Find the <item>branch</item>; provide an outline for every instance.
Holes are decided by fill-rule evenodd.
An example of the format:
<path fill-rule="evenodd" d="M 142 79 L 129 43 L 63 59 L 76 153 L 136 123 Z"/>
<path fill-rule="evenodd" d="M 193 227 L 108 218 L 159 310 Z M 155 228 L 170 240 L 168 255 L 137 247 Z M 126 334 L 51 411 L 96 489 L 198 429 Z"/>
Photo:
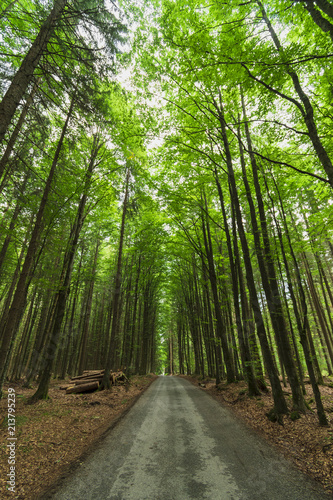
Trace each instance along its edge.
<path fill-rule="evenodd" d="M 303 107 L 297 100 L 286 95 L 269 85 L 265 82 L 252 74 L 248 67 L 247 67 L 245 63 L 241 63 L 241 65 L 247 72 L 250 77 L 251 78 L 262 85 L 269 90 L 280 97 L 287 100 L 295 105 L 300 111 L 303 117 L 307 116 L 305 111 L 304 111 Z"/>
<path fill-rule="evenodd" d="M 269 158 L 253 150 L 251 152 L 252 153 L 267 161 L 271 163 L 280 165 L 285 166 L 289 168 L 291 168 L 299 173 L 307 175 L 315 178 L 323 182 L 330 184 L 329 180 L 320 176 L 316 174 L 312 173 L 299 169 L 296 167 L 288 163 L 275 160 Z M 248 154 L 250 151 L 244 147 L 244 145 L 243 144 L 244 149 Z"/>

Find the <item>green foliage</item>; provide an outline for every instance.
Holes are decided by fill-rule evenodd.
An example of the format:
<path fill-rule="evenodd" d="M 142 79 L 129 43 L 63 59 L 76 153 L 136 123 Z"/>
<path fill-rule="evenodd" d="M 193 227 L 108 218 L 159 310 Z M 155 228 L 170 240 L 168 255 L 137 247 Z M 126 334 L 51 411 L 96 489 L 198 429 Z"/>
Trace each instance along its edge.
<path fill-rule="evenodd" d="M 60 155 L 29 280 L 29 292 L 14 350 L 15 360 L 20 360 L 23 343 L 31 354 L 45 332 L 43 321 L 52 321 L 52 299 L 64 280 L 61 265 L 67 254 L 80 203 L 85 198 L 85 212 L 73 266 L 65 317 L 57 361 L 58 371 L 75 370 L 86 351 L 86 366 L 106 363 L 112 321 L 120 322 L 116 338 L 111 340 L 118 364 L 134 374 L 146 360 L 146 369 L 159 373 L 183 371 L 216 377 L 221 341 L 216 319 L 219 305 L 233 363 L 242 371 L 254 365 L 256 343 L 254 327 L 249 361 L 244 362 L 240 353 L 242 339 L 237 328 L 235 296 L 244 329 L 249 336 L 253 320 L 245 266 L 235 220 L 235 203 L 228 163 L 232 163 L 254 278 L 262 310 L 267 311 L 245 184 L 245 172 L 258 218 L 259 199 L 252 168 L 255 157 L 273 259 L 278 275 L 286 322 L 295 332 L 294 349 L 300 349 L 300 338 L 290 285 L 297 287 L 295 253 L 303 281 L 311 295 L 310 274 L 323 311 L 323 323 L 332 324 L 329 285 L 332 263 L 332 195 L 321 156 L 315 148 L 307 123 L 311 115 L 323 149 L 332 157 L 332 92 L 331 41 L 299 1 L 286 8 L 282 0 L 266 0 L 263 11 L 259 2 L 176 2 L 167 0 L 142 3 L 121 2 L 122 11 L 107 1 L 77 0 L 69 3 L 43 54 L 25 98 L 37 81 L 38 89 L 6 166 L 2 188 L 0 240 L 2 247 L 11 237 L 1 266 L 0 301 L 5 312 L 10 288 L 20 270 L 71 98 L 75 108 Z M 19 1 L 10 8 L 9 0 L 4 1 L 0 11 L 2 96 L 52 8 L 52 2 Z M 123 221 L 125 229 L 119 294 L 122 306 L 118 318 L 112 312 L 120 233 Z M 307 296 L 309 323 L 317 351 L 322 342 L 316 331 L 318 320 Z M 89 183 L 86 174 L 96 137 L 100 144 Z M 130 172 L 126 220 L 122 221 L 126 172 Z M 83 323 L 88 316 L 87 344 L 82 341 Z M 238 259 L 236 291 L 231 266 Z M 302 93 L 307 97 L 312 109 L 305 110 Z M 282 422 L 274 410 L 268 418 Z M 262 353 L 259 348 L 257 367 L 262 365 Z M 30 304 L 35 315 L 33 321 L 28 317 Z M 247 121 L 252 144 L 245 135 Z M 216 281 L 217 301 L 213 295 L 213 281 Z M 91 309 L 87 307 L 91 282 Z M 279 352 L 272 338 L 272 353 Z M 19 108 L 8 137 L 19 117 Z M 121 82 L 130 73 L 130 82 Z M 266 241 L 259 235 L 262 249 Z M 303 92 L 297 91 L 296 78 Z M 301 293 L 297 288 L 298 308 Z"/>

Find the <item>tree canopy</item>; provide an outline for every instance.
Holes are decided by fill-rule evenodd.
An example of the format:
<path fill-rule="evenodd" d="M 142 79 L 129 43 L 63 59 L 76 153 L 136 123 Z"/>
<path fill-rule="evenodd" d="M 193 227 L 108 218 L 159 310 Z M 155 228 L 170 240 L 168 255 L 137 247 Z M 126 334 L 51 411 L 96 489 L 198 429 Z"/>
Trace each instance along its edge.
<path fill-rule="evenodd" d="M 304 378 L 308 377 L 313 388 L 320 424 L 327 424 L 319 387 L 333 372 L 333 296 L 332 195 L 333 179 L 332 104 L 333 6 L 328 0 L 285 2 L 279 0 L 214 2 L 183 1 L 115 2 L 91 0 L 3 1 L 0 14 L 0 99 L 1 178 L 0 283 L 1 385 L 7 377 L 39 381 L 33 400 L 47 397 L 50 378 L 78 374 L 85 369 L 106 368 L 105 373 L 121 368 L 130 373 L 192 373 L 229 382 L 246 378 L 250 396 L 272 387 L 275 418 L 290 411 L 280 382 L 291 384 L 293 410 L 306 411 Z M 106 376 L 102 387 L 110 385 Z"/>

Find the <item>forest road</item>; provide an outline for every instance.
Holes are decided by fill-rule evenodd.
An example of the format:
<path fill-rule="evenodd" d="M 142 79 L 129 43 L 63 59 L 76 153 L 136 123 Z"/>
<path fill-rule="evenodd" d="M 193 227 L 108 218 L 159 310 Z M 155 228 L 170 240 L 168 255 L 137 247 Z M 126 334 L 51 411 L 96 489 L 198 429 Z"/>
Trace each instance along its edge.
<path fill-rule="evenodd" d="M 198 499 L 228 500 L 321 500 L 330 498 L 321 487 L 297 470 L 267 443 L 235 418 L 229 410 L 186 380 L 176 377 L 159 377 L 148 389 L 128 413 L 107 436 L 100 445 L 74 473 L 66 479 L 56 492 L 43 497 L 58 500 L 188 500 Z"/>

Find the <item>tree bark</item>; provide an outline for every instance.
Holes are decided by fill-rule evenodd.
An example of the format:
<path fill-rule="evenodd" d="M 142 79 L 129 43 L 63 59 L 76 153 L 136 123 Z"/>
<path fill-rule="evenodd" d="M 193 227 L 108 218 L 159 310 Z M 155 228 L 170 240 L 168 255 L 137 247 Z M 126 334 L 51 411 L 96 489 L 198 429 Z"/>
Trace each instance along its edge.
<path fill-rule="evenodd" d="M 19 321 L 21 317 L 25 302 L 28 289 L 27 285 L 40 238 L 42 230 L 42 222 L 45 209 L 51 189 L 53 179 L 68 126 L 71 115 L 72 116 L 74 105 L 74 99 L 73 97 L 69 109 L 57 146 L 48 177 L 44 189 L 42 197 L 29 244 L 22 269 L 11 306 L 8 314 L 8 318 L 4 336 L 0 358 L 0 366 L 4 367 L 7 356 L 13 344 L 17 332 Z M 6 373 L 3 368 L 0 378 L 0 396 L 2 396 L 2 388 Z"/>
<path fill-rule="evenodd" d="M 95 282 L 95 277 L 97 262 L 98 255 L 100 243 L 99 239 L 98 239 L 95 250 L 94 259 L 93 263 L 92 274 L 89 285 L 87 299 L 86 308 L 83 327 L 83 331 L 81 345 L 81 354 L 79 366 L 79 373 L 81 373 L 85 367 L 86 361 L 86 350 L 88 337 L 89 327 L 91 312 L 92 305 L 93 293 Z"/>
<path fill-rule="evenodd" d="M 283 393 L 278 375 L 274 363 L 273 357 L 271 353 L 267 338 L 265 327 L 257 295 L 249 249 L 245 233 L 235 179 L 232 161 L 223 110 L 221 102 L 219 106 L 215 101 L 214 105 L 216 109 L 220 123 L 222 140 L 224 145 L 225 159 L 227 165 L 231 199 L 234 206 L 238 229 L 243 252 L 247 283 L 250 294 L 251 303 L 257 328 L 257 332 L 259 339 L 267 371 L 271 384 L 274 401 L 274 409 L 277 414 L 283 414 L 288 413 L 288 408 Z"/>
<path fill-rule="evenodd" d="M 40 373 L 39 384 L 37 391 L 31 397 L 29 401 L 32 403 L 40 399 L 48 399 L 48 389 L 58 345 L 58 342 L 61 330 L 62 323 L 65 313 L 67 298 L 68 298 L 73 265 L 79 237 L 82 227 L 84 219 L 84 211 L 88 195 L 92 174 L 95 164 L 96 157 L 101 146 L 98 137 L 94 136 L 93 145 L 90 159 L 85 178 L 84 190 L 79 203 L 77 213 L 76 220 L 71 232 L 67 250 L 64 257 L 63 268 L 61 275 L 63 280 L 57 293 L 57 300 L 53 326 L 48 344 L 44 354 L 44 362 L 45 366 Z"/>
<path fill-rule="evenodd" d="M 118 253 L 116 273 L 114 282 L 113 301 L 113 311 L 110 340 L 109 343 L 105 368 L 105 373 L 110 372 L 110 370 L 113 365 L 115 358 L 115 341 L 118 330 L 119 304 L 121 289 L 122 259 L 124 239 L 126 217 L 128 202 L 129 190 L 130 168 L 127 166 L 125 185 L 125 195 L 123 205 L 123 209 L 121 227 L 118 249 Z M 101 384 L 101 389 L 110 389 L 110 381 L 105 374 Z"/>
<path fill-rule="evenodd" d="M 292 392 L 294 409 L 304 412 L 306 408 L 289 340 L 284 317 L 282 305 L 275 269 L 268 232 L 267 221 L 261 191 L 258 174 L 258 169 L 255 157 L 253 153 L 251 138 L 247 121 L 244 100 L 242 95 L 242 105 L 245 122 L 245 130 L 250 158 L 257 201 L 263 241 L 263 248 L 260 241 L 260 232 L 258 227 L 254 204 L 252 198 L 251 191 L 248 183 L 240 138 L 239 139 L 243 177 L 248 201 L 249 205 L 256 252 L 262 281 L 270 314 L 271 320 L 275 335 L 280 351 L 281 358 L 287 373 Z"/>
<path fill-rule="evenodd" d="M 310 14 L 313 20 L 319 27 L 323 32 L 329 32 L 332 42 L 333 40 L 333 25 L 324 17 L 322 15 L 311 0 L 297 0 L 298 2 L 302 1 L 304 7 Z M 316 4 L 321 8 L 321 10 L 327 14 L 333 19 L 333 6 L 325 0 L 316 0 Z"/>
<path fill-rule="evenodd" d="M 208 270 L 211 286 L 215 311 L 217 336 L 221 339 L 222 350 L 227 374 L 227 382 L 231 383 L 235 381 L 235 371 L 233 366 L 225 328 L 222 317 L 221 308 L 218 294 L 216 272 L 214 263 L 212 245 L 209 224 L 208 220 L 204 220 L 204 215 L 202 212 L 202 228 L 208 264 Z M 206 209 L 207 211 L 207 204 Z"/>
<path fill-rule="evenodd" d="M 37 36 L 25 57 L 19 69 L 15 75 L 9 87 L 0 104 L 0 144 L 1 144 L 18 106 L 25 93 L 30 82 L 49 41 L 50 40 L 68 2 L 68 0 L 55 0 L 52 10 L 46 20 L 43 24 Z"/>
<path fill-rule="evenodd" d="M 305 124 L 308 130 L 309 137 L 320 161 L 326 173 L 331 186 L 333 187 L 333 164 L 319 136 L 315 120 L 313 107 L 309 98 L 303 90 L 299 80 L 298 74 L 286 63 L 285 67 L 288 74 L 291 78 L 295 90 L 302 104 L 298 103 L 298 108 L 301 112 Z M 262 4 L 259 0 L 256 0 L 276 48 L 279 53 L 283 54 L 284 50 Z"/>
<path fill-rule="evenodd" d="M 16 124 L 14 129 L 8 142 L 4 153 L 0 161 L 0 179 L 3 174 L 10 156 L 12 152 L 18 136 L 21 130 L 22 126 L 24 122 L 29 109 L 32 103 L 38 88 L 38 85 L 41 79 L 39 78 L 36 83 L 35 83 L 31 92 L 27 99 L 17 123 Z"/>
<path fill-rule="evenodd" d="M 224 199 L 222 189 L 218 177 L 216 168 L 214 172 L 215 181 L 217 186 L 223 218 L 228 250 L 229 260 L 232 282 L 234 306 L 239 343 L 240 347 L 243 370 L 246 376 L 250 396 L 259 395 L 260 392 L 257 385 L 248 340 L 248 331 L 246 327 L 246 322 L 242 321 L 238 298 L 239 295 L 238 286 L 237 267 L 240 266 L 239 259 L 238 248 L 236 238 L 236 227 L 233 223 L 234 233 L 234 256 L 233 254 L 230 234 L 228 225 L 227 216 L 224 204 Z M 241 310 L 245 311 L 244 304 Z M 241 301 L 243 296 L 241 292 Z"/>
<path fill-rule="evenodd" d="M 89 391 L 93 391 L 97 390 L 99 386 L 99 382 L 97 381 L 93 381 L 95 382 L 90 382 L 85 384 L 79 385 L 73 386 L 75 387 L 70 387 L 67 389 L 66 390 L 66 394 L 79 393 L 87 392 Z"/>

